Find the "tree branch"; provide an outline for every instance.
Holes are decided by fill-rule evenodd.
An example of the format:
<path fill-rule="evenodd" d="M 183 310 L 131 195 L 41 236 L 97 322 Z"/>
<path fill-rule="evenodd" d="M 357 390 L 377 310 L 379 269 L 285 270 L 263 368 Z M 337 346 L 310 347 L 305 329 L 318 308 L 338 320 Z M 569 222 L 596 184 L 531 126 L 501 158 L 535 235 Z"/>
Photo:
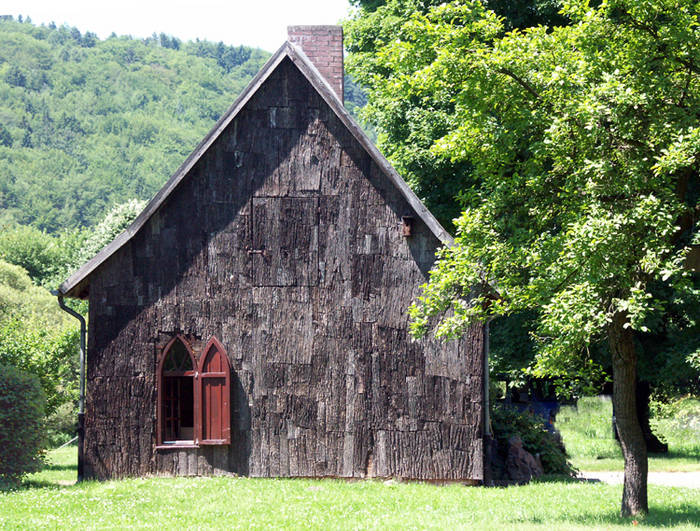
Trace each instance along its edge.
<path fill-rule="evenodd" d="M 522 78 L 513 72 L 507 69 L 503 68 L 498 70 L 499 73 L 509 76 L 525 89 L 537 99 L 540 100 L 541 98 L 540 94 L 536 91 L 532 85 Z"/>

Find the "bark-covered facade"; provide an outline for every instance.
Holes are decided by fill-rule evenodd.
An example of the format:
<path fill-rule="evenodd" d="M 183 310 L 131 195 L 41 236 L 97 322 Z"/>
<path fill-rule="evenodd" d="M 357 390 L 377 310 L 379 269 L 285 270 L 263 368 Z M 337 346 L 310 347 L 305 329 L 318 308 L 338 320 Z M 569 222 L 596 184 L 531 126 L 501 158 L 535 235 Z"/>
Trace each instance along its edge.
<path fill-rule="evenodd" d="M 63 294 L 90 299 L 84 463 L 86 477 L 101 478 L 158 474 L 237 474 L 254 476 L 349 477 L 395 477 L 431 480 L 480 480 L 483 476 L 483 329 L 475 326 L 461 342 L 414 341 L 409 337 L 407 309 L 426 279 L 441 241 L 433 217 L 417 208 L 415 197 L 397 184 L 375 152 L 370 152 L 304 56 L 285 44 L 240 99 L 121 239 L 105 250 L 61 287 Z M 198 363 L 206 343 L 216 337 L 226 354 L 230 368 L 230 443 L 168 448 L 158 447 L 159 367 L 164 348 L 176 337 L 184 338 Z"/>

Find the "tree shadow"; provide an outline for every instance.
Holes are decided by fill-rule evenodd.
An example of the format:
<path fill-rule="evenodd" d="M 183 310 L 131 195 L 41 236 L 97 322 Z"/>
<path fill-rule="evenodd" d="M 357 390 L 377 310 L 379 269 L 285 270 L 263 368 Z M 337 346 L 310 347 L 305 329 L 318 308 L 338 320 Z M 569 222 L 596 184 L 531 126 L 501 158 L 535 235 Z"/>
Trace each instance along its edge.
<path fill-rule="evenodd" d="M 667 527 L 684 525 L 697 526 L 700 521 L 700 495 L 693 500 L 687 499 L 683 502 L 675 506 L 664 505 L 664 498 L 651 492 L 649 496 L 650 502 L 650 513 L 644 517 L 622 517 L 619 513 L 619 497 L 615 501 L 615 511 L 609 511 L 592 505 L 588 512 L 577 516 L 561 512 L 561 521 L 556 518 L 535 516 L 517 519 L 517 523 L 557 525 L 559 522 L 564 527 L 573 523 L 597 528 L 613 525 L 631 525 L 635 520 L 647 527 Z M 582 478 L 574 478 L 552 475 L 539 477 L 531 483 L 603 484 L 601 481 Z M 621 496 L 621 485 L 618 490 Z M 672 487 L 659 487 L 663 488 L 674 488 Z"/>
<path fill-rule="evenodd" d="M 41 471 L 24 478 L 20 484 L 12 489 L 13 491 L 21 490 L 40 489 L 61 489 L 75 485 L 77 481 L 77 464 L 46 464 Z M 61 474 L 62 478 L 52 479 L 31 477 L 47 472 L 65 472 L 72 471 L 72 474 Z M 66 479 L 68 477 L 71 479 Z"/>
<path fill-rule="evenodd" d="M 23 481 L 21 485 L 14 490 L 18 491 L 23 490 L 44 489 L 59 490 L 74 486 L 77 482 L 75 481 L 70 482 L 66 480 L 64 485 L 63 480 L 54 481 L 46 480 L 38 480 L 28 479 Z"/>

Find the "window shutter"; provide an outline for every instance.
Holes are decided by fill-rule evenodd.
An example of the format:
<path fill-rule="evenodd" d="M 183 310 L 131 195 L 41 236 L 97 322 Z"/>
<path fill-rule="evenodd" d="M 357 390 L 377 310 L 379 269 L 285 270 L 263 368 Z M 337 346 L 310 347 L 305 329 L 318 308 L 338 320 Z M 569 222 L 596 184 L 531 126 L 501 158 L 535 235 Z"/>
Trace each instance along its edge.
<path fill-rule="evenodd" d="M 230 371 L 228 359 L 224 348 L 216 338 L 212 338 L 204 349 L 204 355 L 200 358 L 199 373 L 199 402 L 201 410 L 199 432 L 199 444 L 230 444 Z"/>

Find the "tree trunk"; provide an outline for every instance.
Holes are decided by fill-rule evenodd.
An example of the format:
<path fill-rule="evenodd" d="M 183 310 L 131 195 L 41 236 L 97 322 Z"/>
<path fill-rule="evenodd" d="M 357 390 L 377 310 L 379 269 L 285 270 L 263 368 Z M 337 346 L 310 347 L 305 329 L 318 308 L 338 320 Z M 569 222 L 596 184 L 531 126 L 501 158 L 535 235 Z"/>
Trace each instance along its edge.
<path fill-rule="evenodd" d="M 624 485 L 621 510 L 623 516 L 643 514 L 648 513 L 647 482 L 648 465 L 646 445 L 637 415 L 636 392 L 636 355 L 633 331 L 629 328 L 623 328 L 628 319 L 624 313 L 616 313 L 609 328 L 609 340 L 612 357 L 613 375 L 613 399 L 616 426 L 618 431 L 625 463 L 624 474 Z"/>

